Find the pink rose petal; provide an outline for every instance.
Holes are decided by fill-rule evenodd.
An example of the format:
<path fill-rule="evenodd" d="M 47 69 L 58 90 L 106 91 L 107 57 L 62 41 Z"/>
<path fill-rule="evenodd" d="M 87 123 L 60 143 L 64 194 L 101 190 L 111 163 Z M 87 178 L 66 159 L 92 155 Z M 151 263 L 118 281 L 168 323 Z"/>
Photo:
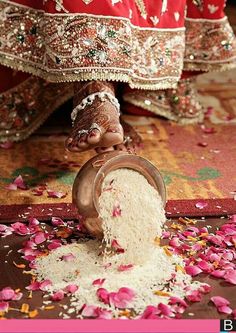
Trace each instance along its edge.
<path fill-rule="evenodd" d="M 43 291 L 49 289 L 47 287 L 52 285 L 52 282 L 48 279 L 46 280 L 45 280 L 41 282 L 40 281 L 39 289 Z"/>
<path fill-rule="evenodd" d="M 212 134 L 216 133 L 216 132 L 215 128 L 211 127 L 207 128 L 204 124 L 202 125 L 201 126 L 202 131 L 206 134 Z"/>
<path fill-rule="evenodd" d="M 60 191 L 47 190 L 48 197 L 51 198 L 65 198 L 67 195 L 67 193 L 62 193 L 64 192 Z"/>
<path fill-rule="evenodd" d="M 133 265 L 131 264 L 127 264 L 129 265 L 122 265 L 118 266 L 117 270 L 120 272 L 131 270 L 133 267 Z"/>
<path fill-rule="evenodd" d="M 225 274 L 225 270 L 215 270 L 210 273 L 212 277 L 213 276 L 217 278 L 220 278 L 224 276 Z"/>
<path fill-rule="evenodd" d="M 116 240 L 112 240 L 111 247 L 115 249 L 117 253 L 124 253 L 124 249 L 120 246 Z"/>
<path fill-rule="evenodd" d="M 0 312 L 7 312 L 9 307 L 9 303 L 7 302 L 0 302 Z"/>
<path fill-rule="evenodd" d="M 157 307 L 157 308 L 161 313 L 162 315 L 166 317 L 170 317 L 173 316 L 173 312 L 170 306 L 162 303 L 159 303 Z"/>
<path fill-rule="evenodd" d="M 202 202 L 198 202 L 195 204 L 196 208 L 201 209 L 203 209 L 208 206 L 208 203 L 204 202 L 200 201 Z"/>
<path fill-rule="evenodd" d="M 25 184 L 23 179 L 21 175 L 20 175 L 13 181 L 13 185 L 14 183 L 17 187 L 18 188 L 24 190 L 28 189 L 27 188 L 26 184 Z"/>
<path fill-rule="evenodd" d="M 34 240 L 37 245 L 39 244 L 43 244 L 41 243 L 45 242 L 46 239 L 45 234 L 44 232 L 37 232 L 35 235 Z"/>
<path fill-rule="evenodd" d="M 186 273 L 192 276 L 195 276 L 201 273 L 202 271 L 199 267 L 190 265 L 191 266 L 186 266 L 185 269 Z"/>
<path fill-rule="evenodd" d="M 112 215 L 112 217 L 117 217 L 121 216 L 121 211 L 120 204 L 118 203 L 116 203 L 113 208 Z"/>
<path fill-rule="evenodd" d="M 48 248 L 49 250 L 53 250 L 62 246 L 61 241 L 59 240 L 54 240 L 48 245 Z"/>
<path fill-rule="evenodd" d="M 9 287 L 6 287 L 4 288 L 0 291 L 0 300 L 6 301 L 11 300 L 12 300 L 13 296 L 14 298 L 15 292 L 13 289 Z"/>
<path fill-rule="evenodd" d="M 217 308 L 218 312 L 226 314 L 231 314 L 233 310 L 228 306 L 226 305 L 218 307 Z"/>
<path fill-rule="evenodd" d="M 149 305 L 150 306 L 147 306 L 140 318 L 141 319 L 157 319 L 157 316 L 159 312 L 157 309 L 157 307 Z"/>
<path fill-rule="evenodd" d="M 235 269 L 231 269 L 227 271 L 226 272 L 224 276 L 225 281 L 226 281 L 232 284 L 236 285 L 236 271 Z"/>
<path fill-rule="evenodd" d="M 64 297 L 65 295 L 63 290 L 60 290 L 56 292 L 51 296 L 51 299 L 54 301 L 61 301 Z"/>
<path fill-rule="evenodd" d="M 104 281 L 105 283 L 105 278 L 101 279 L 97 279 L 93 281 L 92 285 L 96 286 L 100 286 L 103 285 Z"/>
<path fill-rule="evenodd" d="M 215 297 L 211 297 L 211 301 L 213 302 L 216 307 L 227 306 L 231 303 L 226 299 L 220 296 L 213 296 Z"/>
<path fill-rule="evenodd" d="M 105 304 L 109 304 L 109 292 L 104 288 L 99 288 L 96 293 L 98 297 L 99 300 Z"/>
<path fill-rule="evenodd" d="M 79 288 L 78 286 L 74 284 L 69 284 L 71 285 L 66 286 L 65 289 L 64 289 L 66 293 L 74 294 Z"/>
<path fill-rule="evenodd" d="M 30 233 L 29 229 L 24 223 L 18 222 L 14 222 L 16 223 L 11 224 L 11 226 L 14 230 L 14 232 L 20 235 L 26 235 Z"/>
<path fill-rule="evenodd" d="M 70 262 L 75 260 L 76 257 L 71 253 L 68 253 L 70 254 L 64 255 L 62 256 L 62 260 L 66 262 Z"/>
<path fill-rule="evenodd" d="M 230 218 L 230 222 L 232 223 L 236 223 L 236 214 L 232 215 Z"/>
<path fill-rule="evenodd" d="M 91 305 L 89 306 L 86 305 L 83 309 L 82 314 L 81 312 L 82 316 L 86 317 L 95 318 L 98 316 L 97 311 L 96 311 L 98 307 L 96 306 Z"/>
<path fill-rule="evenodd" d="M 124 287 L 122 288 L 120 288 L 117 293 L 113 293 L 115 292 L 109 294 L 109 298 L 110 304 L 114 304 L 115 307 L 120 308 L 126 308 L 133 299 L 135 297 L 135 293 L 132 289 Z"/>
<path fill-rule="evenodd" d="M 60 218 L 56 217 L 52 217 L 51 221 L 53 226 L 64 226 L 65 224 L 65 222 Z"/>
<path fill-rule="evenodd" d="M 6 184 L 5 189 L 10 190 L 17 190 L 17 185 L 12 183 L 11 183 L 7 185 Z"/>
<path fill-rule="evenodd" d="M 193 292 L 192 290 L 190 294 L 189 292 L 186 296 L 187 300 L 191 302 L 200 302 L 202 298 L 201 294 L 199 290 L 193 290 Z"/>
<path fill-rule="evenodd" d="M 171 296 L 169 300 L 169 304 L 179 304 L 184 307 L 187 308 L 188 306 L 186 302 L 182 299 L 178 297 Z"/>
<path fill-rule="evenodd" d="M 36 290 L 40 290 L 40 282 L 36 281 L 32 282 L 29 286 L 25 287 L 25 289 L 35 291 Z"/>

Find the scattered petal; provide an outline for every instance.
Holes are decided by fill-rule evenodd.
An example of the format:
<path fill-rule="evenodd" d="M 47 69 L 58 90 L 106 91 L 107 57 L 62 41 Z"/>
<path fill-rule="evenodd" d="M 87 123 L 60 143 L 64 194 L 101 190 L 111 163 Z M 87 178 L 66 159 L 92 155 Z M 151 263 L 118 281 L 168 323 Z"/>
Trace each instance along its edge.
<path fill-rule="evenodd" d="M 64 298 L 65 294 L 64 296 L 64 291 L 62 290 L 58 290 L 60 291 L 55 292 L 51 297 L 52 300 L 55 301 L 60 301 Z"/>
<path fill-rule="evenodd" d="M 220 296 L 213 296 L 215 297 L 211 297 L 211 300 L 217 308 L 220 307 L 224 306 L 228 306 L 230 304 L 228 300 Z"/>
<path fill-rule="evenodd" d="M 66 293 L 74 294 L 79 288 L 78 286 L 74 284 L 69 284 L 71 285 L 66 286 L 64 290 Z"/>
<path fill-rule="evenodd" d="M 199 267 L 191 265 L 192 266 L 185 266 L 186 273 L 192 276 L 195 276 L 201 273 L 202 271 Z"/>
<path fill-rule="evenodd" d="M 112 215 L 113 217 L 117 217 L 121 216 L 121 211 L 120 204 L 118 203 L 116 203 L 113 208 Z"/>
<path fill-rule="evenodd" d="M 70 253 L 66 255 L 64 255 L 62 256 L 62 260 L 66 262 L 70 262 L 75 260 L 75 256 L 71 253 Z"/>
<path fill-rule="evenodd" d="M 34 240 L 37 245 L 40 244 L 41 244 L 46 240 L 45 233 L 43 232 L 37 232 L 35 235 Z"/>
<path fill-rule="evenodd" d="M 103 279 L 97 279 L 93 281 L 92 285 L 96 286 L 100 286 L 103 285 L 104 281 L 105 283 L 105 278 Z"/>
<path fill-rule="evenodd" d="M 7 302 L 0 302 L 0 312 L 7 312 L 9 308 L 9 303 Z"/>
<path fill-rule="evenodd" d="M 208 203 L 204 202 L 197 202 L 195 206 L 197 207 L 195 208 L 202 209 L 208 206 Z"/>
<path fill-rule="evenodd" d="M 118 266 L 117 270 L 121 272 L 130 270 L 134 267 L 133 266 L 132 264 L 127 264 L 129 265 L 122 265 Z"/>
<path fill-rule="evenodd" d="M 226 281 L 232 284 L 236 285 L 236 271 L 235 269 L 231 269 L 227 271 L 226 272 L 224 276 L 225 281 Z"/>
<path fill-rule="evenodd" d="M 67 195 L 67 193 L 62 193 L 64 192 L 60 191 L 47 190 L 48 198 L 65 198 Z"/>

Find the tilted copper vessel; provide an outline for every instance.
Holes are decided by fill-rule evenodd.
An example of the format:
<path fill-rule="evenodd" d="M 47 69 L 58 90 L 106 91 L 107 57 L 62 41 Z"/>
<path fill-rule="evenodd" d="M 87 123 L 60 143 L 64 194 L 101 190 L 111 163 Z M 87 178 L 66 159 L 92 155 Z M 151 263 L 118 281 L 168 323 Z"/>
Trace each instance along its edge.
<path fill-rule="evenodd" d="M 104 153 L 95 156 L 85 163 L 79 171 L 76 177 L 73 185 L 72 194 L 73 203 L 77 206 L 79 214 L 83 216 L 85 226 L 90 233 L 96 236 L 102 236 L 101 222 L 99 219 L 99 198 L 101 194 L 101 189 L 104 178 L 112 171 L 122 168 L 128 168 L 138 172 L 144 176 L 147 180 L 159 193 L 165 206 L 166 200 L 166 190 L 163 178 L 157 168 L 149 161 L 142 157 L 125 152 L 117 151 L 110 152 Z"/>

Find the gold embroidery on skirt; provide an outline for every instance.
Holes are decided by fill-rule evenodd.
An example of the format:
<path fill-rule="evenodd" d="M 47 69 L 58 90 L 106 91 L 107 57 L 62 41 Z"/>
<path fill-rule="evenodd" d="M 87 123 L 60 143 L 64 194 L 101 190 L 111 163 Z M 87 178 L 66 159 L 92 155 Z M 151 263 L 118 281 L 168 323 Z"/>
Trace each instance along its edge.
<path fill-rule="evenodd" d="M 146 8 L 144 0 L 135 0 L 135 2 L 137 6 L 138 7 L 142 17 L 145 19 L 147 18 L 147 15 Z"/>
<path fill-rule="evenodd" d="M 186 39 L 185 62 L 184 68 L 187 70 L 210 71 L 215 70 L 223 70 L 236 67 L 236 39 L 232 29 L 226 17 L 218 20 L 190 19 L 186 19 Z"/>
<path fill-rule="evenodd" d="M 129 82 L 131 87 L 147 89 L 162 89 L 174 87 L 180 76 L 183 64 L 184 44 L 184 29 L 141 29 L 131 24 L 129 19 L 85 14 L 55 15 L 16 5 L 7 4 L 2 1 L 0 5 L 0 15 L 5 12 L 6 18 L 0 22 L 1 37 L 0 54 L 0 63 L 16 69 L 26 71 L 53 82 L 63 82 L 85 80 L 114 80 Z"/>

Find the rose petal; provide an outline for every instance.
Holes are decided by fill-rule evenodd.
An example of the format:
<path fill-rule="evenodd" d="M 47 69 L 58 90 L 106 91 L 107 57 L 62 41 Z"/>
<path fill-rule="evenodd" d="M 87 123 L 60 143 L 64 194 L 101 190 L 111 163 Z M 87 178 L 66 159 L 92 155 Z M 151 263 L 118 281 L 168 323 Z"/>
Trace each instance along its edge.
<path fill-rule="evenodd" d="M 223 277 L 225 274 L 225 270 L 215 270 L 210 273 L 212 277 L 213 276 L 219 278 Z"/>
<path fill-rule="evenodd" d="M 187 303 L 182 299 L 178 297 L 171 296 L 169 300 L 169 304 L 179 304 L 186 308 L 188 307 Z"/>
<path fill-rule="evenodd" d="M 212 265 L 208 262 L 204 260 L 200 260 L 202 261 L 197 262 L 197 266 L 203 271 L 208 273 L 209 272 L 212 270 Z"/>
<path fill-rule="evenodd" d="M 132 264 L 127 264 L 129 265 L 122 265 L 118 266 L 117 270 L 121 272 L 130 270 L 134 267 L 133 266 Z"/>
<path fill-rule="evenodd" d="M 227 306 L 231 303 L 228 300 L 220 296 L 213 296 L 215 297 L 211 297 L 211 300 L 217 308 L 219 307 L 226 306 Z"/>
<path fill-rule="evenodd" d="M 147 306 L 140 318 L 141 319 L 157 319 L 157 316 L 158 312 L 157 307 L 149 305 L 150 306 Z"/>
<path fill-rule="evenodd" d="M 211 127 L 207 128 L 204 124 L 202 125 L 201 126 L 202 131 L 206 134 L 212 134 L 216 133 L 216 132 L 215 128 Z"/>
<path fill-rule="evenodd" d="M 202 209 L 208 206 L 208 203 L 204 202 L 200 201 L 202 202 L 198 202 L 195 204 L 196 208 L 201 209 Z"/>
<path fill-rule="evenodd" d="M 40 283 L 39 289 L 43 291 L 49 289 L 47 287 L 52 285 L 52 282 L 48 279 L 46 280 L 45 280 L 41 282 Z"/>
<path fill-rule="evenodd" d="M 37 245 L 40 244 L 41 244 L 46 240 L 45 233 L 43 232 L 37 232 L 35 235 L 34 240 Z"/>
<path fill-rule="evenodd" d="M 190 265 L 191 266 L 185 266 L 185 269 L 186 273 L 192 276 L 195 276 L 201 273 L 202 271 L 199 267 Z"/>
<path fill-rule="evenodd" d="M 48 249 L 51 250 L 53 250 L 57 248 L 62 246 L 61 241 L 59 240 L 54 240 L 48 245 Z"/>
<path fill-rule="evenodd" d="M 200 302 L 202 298 L 201 294 L 199 290 L 194 290 L 192 291 L 190 292 L 192 293 L 187 294 L 186 297 L 188 301 L 193 302 Z"/>
<path fill-rule="evenodd" d="M 64 255 L 62 256 L 62 260 L 66 262 L 70 262 L 75 260 L 76 257 L 71 253 L 68 253 L 70 254 Z"/>
<path fill-rule="evenodd" d="M 20 235 L 26 235 L 30 233 L 29 229 L 25 224 L 20 222 L 16 222 L 16 223 L 11 224 L 11 226 L 14 230 L 14 232 Z"/>
<path fill-rule="evenodd" d="M 93 318 L 97 318 L 98 315 L 96 310 L 97 310 L 98 307 L 96 306 L 91 305 L 89 306 L 86 305 L 83 309 L 82 313 L 81 314 L 82 316 L 87 317 Z"/>
<path fill-rule="evenodd" d="M 71 285 L 66 286 L 65 289 L 64 289 L 66 293 L 74 294 L 79 288 L 78 286 L 74 284 L 69 284 Z"/>
<path fill-rule="evenodd" d="M 158 309 L 159 311 L 160 309 L 161 314 L 166 317 L 171 317 L 173 314 L 172 310 L 170 306 L 162 303 L 159 303 L 157 307 Z"/>
<path fill-rule="evenodd" d="M 210 292 L 212 288 L 211 287 L 210 285 L 206 284 L 202 284 L 199 289 L 200 292 L 204 294 L 206 294 Z"/>
<path fill-rule="evenodd" d="M 47 190 L 48 198 L 65 198 L 67 195 L 67 193 L 62 193 L 64 192 L 60 191 Z"/>
<path fill-rule="evenodd" d="M 100 286 L 103 285 L 104 281 L 105 283 L 105 278 L 103 279 L 97 279 L 93 281 L 92 285 L 96 286 Z"/>
<path fill-rule="evenodd" d="M 121 211 L 120 204 L 118 203 L 116 203 L 113 208 L 112 215 L 112 217 L 117 217 L 121 216 Z"/>
<path fill-rule="evenodd" d="M 112 240 L 111 245 L 111 247 L 115 249 L 117 253 L 124 253 L 124 250 L 119 244 L 116 240 Z"/>
<path fill-rule="evenodd" d="M 20 175 L 13 181 L 13 185 L 14 183 L 17 187 L 18 188 L 24 190 L 28 189 L 27 188 L 26 184 L 25 184 L 23 179 L 21 175 Z"/>
<path fill-rule="evenodd" d="M 54 301 L 61 301 L 64 297 L 64 291 L 62 290 L 60 290 L 56 292 L 51 296 L 51 299 Z"/>
<path fill-rule="evenodd" d="M 52 223 L 52 225 L 57 226 L 64 226 L 65 224 L 65 222 L 60 218 L 56 217 L 52 217 L 51 221 Z"/>
<path fill-rule="evenodd" d="M 135 297 L 135 293 L 132 289 L 125 287 L 121 288 L 120 288 L 117 293 L 113 293 L 115 292 L 109 294 L 109 299 L 110 303 L 114 304 L 115 307 L 120 308 L 126 308 L 133 299 Z"/>
<path fill-rule="evenodd" d="M 232 223 L 236 223 L 236 214 L 232 215 L 230 218 L 230 222 Z"/>
<path fill-rule="evenodd" d="M 12 183 L 11 183 L 7 185 L 6 184 L 5 189 L 10 190 L 17 190 L 17 185 Z"/>
<path fill-rule="evenodd" d="M 109 292 L 104 288 L 99 288 L 96 293 L 98 297 L 99 300 L 105 304 L 109 304 Z"/>
<path fill-rule="evenodd" d="M 236 270 L 231 269 L 227 271 L 226 272 L 224 276 L 225 281 L 226 281 L 232 284 L 236 285 Z"/>
<path fill-rule="evenodd" d="M 11 300 L 12 300 L 13 296 L 14 298 L 15 292 L 13 289 L 9 287 L 6 287 L 4 288 L 0 291 L 0 300 L 6 301 Z"/>
<path fill-rule="evenodd" d="M 25 287 L 25 289 L 33 291 L 38 290 L 40 290 L 40 282 L 36 281 L 32 282 L 31 283 L 29 286 Z"/>
<path fill-rule="evenodd" d="M 233 310 L 229 307 L 225 305 L 223 306 L 217 307 L 218 312 L 227 314 L 231 314 Z"/>
<path fill-rule="evenodd" d="M 0 302 L 0 312 L 7 312 L 9 307 L 9 303 L 7 302 Z"/>

